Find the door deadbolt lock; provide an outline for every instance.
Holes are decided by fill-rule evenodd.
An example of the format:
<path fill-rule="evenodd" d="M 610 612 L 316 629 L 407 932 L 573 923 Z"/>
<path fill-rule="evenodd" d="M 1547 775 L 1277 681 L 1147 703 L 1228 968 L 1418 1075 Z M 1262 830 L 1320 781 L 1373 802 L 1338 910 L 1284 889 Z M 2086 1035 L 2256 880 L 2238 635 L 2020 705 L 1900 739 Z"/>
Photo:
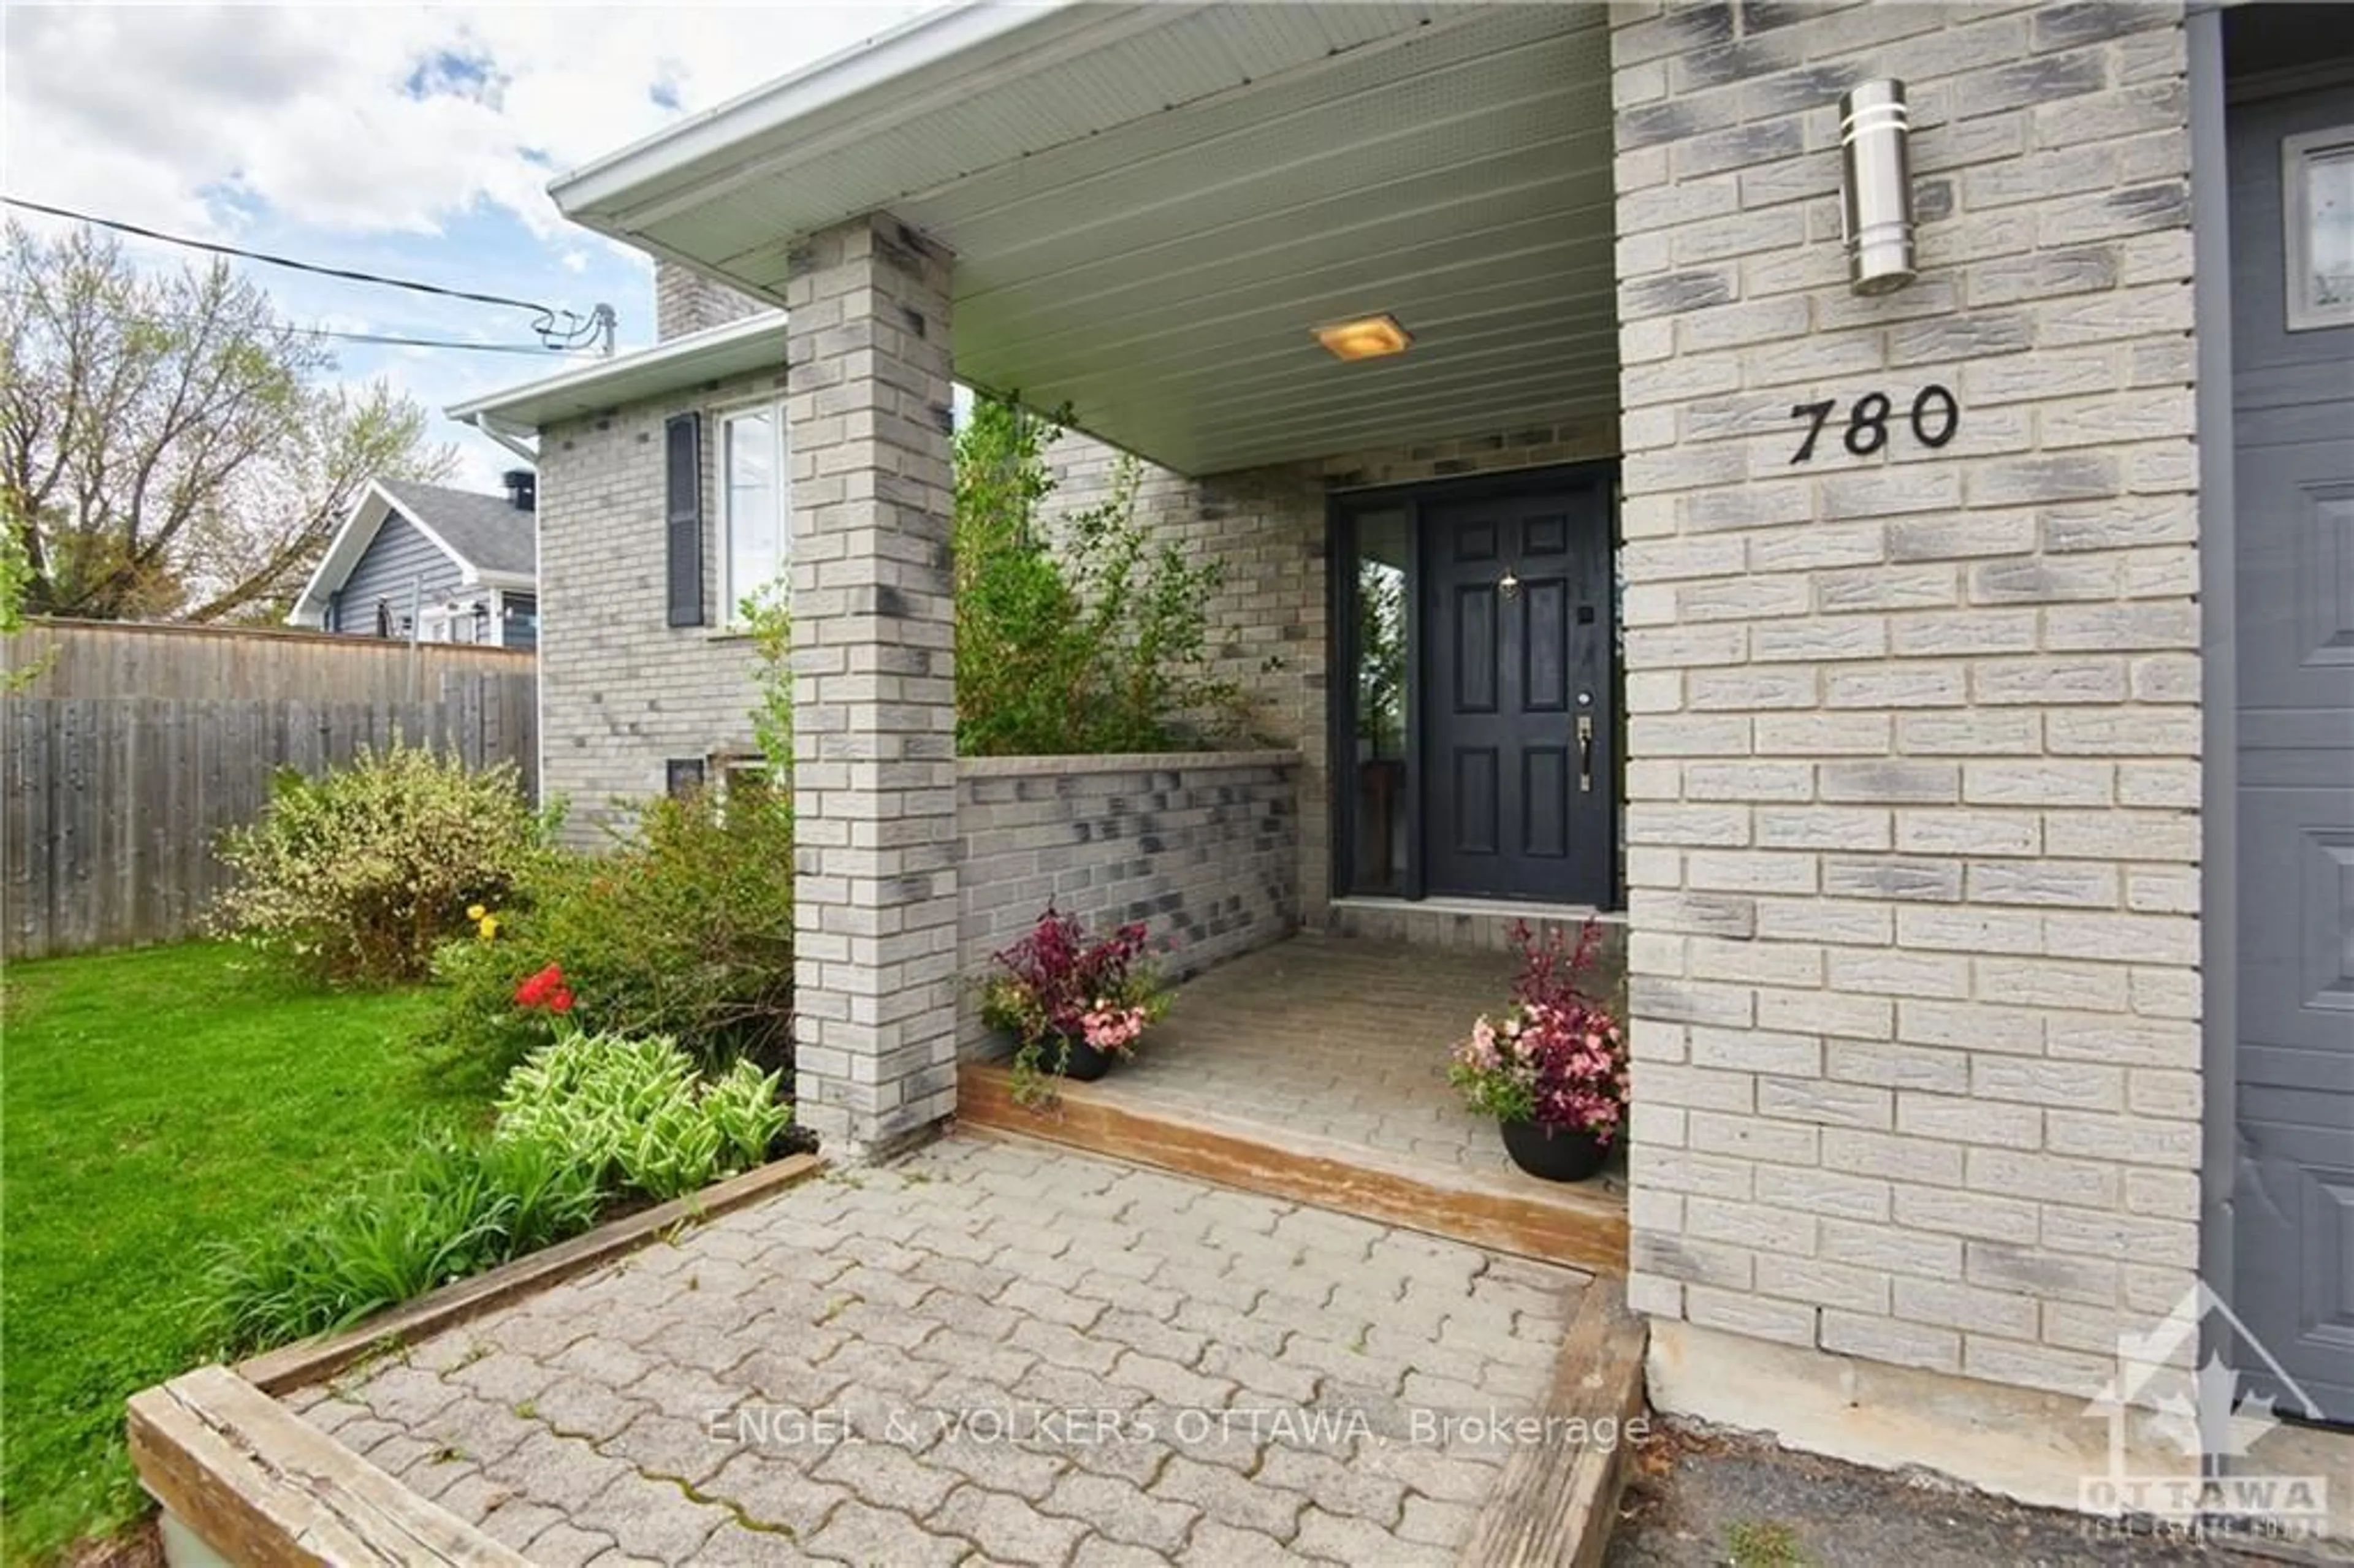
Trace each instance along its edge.
<path fill-rule="evenodd" d="M 1576 715 L 1575 730 L 1578 751 L 1579 789 L 1581 793 L 1590 793 L 1593 787 L 1592 761 L 1594 721 L 1590 713 L 1581 713 Z"/>

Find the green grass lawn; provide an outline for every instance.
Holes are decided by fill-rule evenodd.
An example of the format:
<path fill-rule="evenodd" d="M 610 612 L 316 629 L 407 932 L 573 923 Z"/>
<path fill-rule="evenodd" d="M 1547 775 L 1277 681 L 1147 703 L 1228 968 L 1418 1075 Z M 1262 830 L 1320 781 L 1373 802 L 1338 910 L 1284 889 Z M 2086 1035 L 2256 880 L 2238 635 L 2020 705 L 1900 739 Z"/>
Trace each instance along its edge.
<path fill-rule="evenodd" d="M 13 964 L 5 974 L 5 1054 L 0 1068 L 0 1517 L 9 1562 L 40 1562 L 83 1535 L 112 1531 L 143 1510 L 122 1436 L 124 1398 L 207 1359 L 194 1305 L 204 1243 L 245 1238 L 284 1211 L 410 1145 L 421 1123 L 462 1121 L 482 1115 L 482 1098 L 422 1074 L 408 1039 L 430 1005 L 422 992 L 325 993 L 282 979 L 235 947 L 192 945 Z"/>

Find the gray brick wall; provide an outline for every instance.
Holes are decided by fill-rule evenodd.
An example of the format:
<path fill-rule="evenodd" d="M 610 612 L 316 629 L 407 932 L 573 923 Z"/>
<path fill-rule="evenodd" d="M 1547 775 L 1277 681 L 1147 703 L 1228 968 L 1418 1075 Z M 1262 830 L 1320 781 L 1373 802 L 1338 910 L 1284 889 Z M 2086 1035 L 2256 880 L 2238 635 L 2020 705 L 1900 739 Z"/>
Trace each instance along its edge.
<path fill-rule="evenodd" d="M 1136 919 L 1146 923 L 1163 977 L 1179 980 L 1296 931 L 1299 806 L 1295 785 L 1296 754 L 1257 753 L 1078 758 L 965 758 L 959 767 L 960 966 L 968 981 L 988 975 L 991 956 L 1022 936 L 1049 905 L 1081 916 L 1092 931 Z M 969 1053 L 990 1044 L 978 1018 L 976 988 L 960 992 L 960 1041 Z"/>
<path fill-rule="evenodd" d="M 2084 1393 L 2113 1370 L 2114 1335 L 2178 1299 L 2196 1267 L 2200 1123 L 2198 928 L 2199 671 L 2184 50 L 2178 7 L 2124 4 L 2048 8 L 1914 5 L 1839 9 L 1747 4 L 1613 8 L 1621 325 L 1635 1116 L 1632 1298 L 1649 1312 L 1709 1328 L 2011 1383 Z M 1837 93 L 1856 79 L 1887 74 L 1911 87 L 1921 277 L 1878 300 L 1849 292 L 1839 239 Z M 1941 450 L 1914 440 L 1904 410 L 1931 382 L 1958 397 L 1959 431 Z M 1842 442 L 1848 406 L 1872 391 L 1896 399 L 1886 448 L 1859 459 Z M 1797 403 L 1841 399 L 1812 463 L 1795 465 Z"/>
<path fill-rule="evenodd" d="M 705 413 L 705 496 L 716 495 L 715 410 L 782 397 L 782 366 L 694 392 L 557 424 L 543 433 L 539 468 L 542 722 L 545 789 L 567 800 L 567 837 L 584 848 L 605 842 L 607 828 L 627 819 L 627 803 L 663 791 L 666 760 L 751 750 L 757 662 L 750 642 L 718 627 L 671 628 L 666 614 L 663 430 L 667 417 L 686 410 Z M 721 550 L 717 506 L 707 504 L 704 557 L 706 613 L 717 620 Z"/>
<path fill-rule="evenodd" d="M 775 302 L 743 292 L 681 263 L 659 259 L 654 265 L 656 340 L 660 342 L 715 327 L 775 308 Z"/>
<path fill-rule="evenodd" d="M 1516 427 L 1513 430 L 1446 439 L 1406 448 L 1345 453 L 1313 461 L 1191 478 L 1147 465 L 1139 489 L 1138 512 L 1158 536 L 1169 536 L 1225 561 L 1225 585 L 1211 606 L 1212 674 L 1239 684 L 1254 700 L 1252 720 L 1262 739 L 1299 753 L 1299 910 L 1303 923 L 1320 928 L 1327 921 L 1331 874 L 1329 818 L 1327 506 L 1334 492 L 1615 457 L 1618 437 L 1612 419 L 1565 418 Z M 1048 454 L 1059 488 L 1048 505 L 1049 516 L 1091 508 L 1107 497 L 1119 454 L 1101 443 L 1076 434 L 1065 437 Z"/>

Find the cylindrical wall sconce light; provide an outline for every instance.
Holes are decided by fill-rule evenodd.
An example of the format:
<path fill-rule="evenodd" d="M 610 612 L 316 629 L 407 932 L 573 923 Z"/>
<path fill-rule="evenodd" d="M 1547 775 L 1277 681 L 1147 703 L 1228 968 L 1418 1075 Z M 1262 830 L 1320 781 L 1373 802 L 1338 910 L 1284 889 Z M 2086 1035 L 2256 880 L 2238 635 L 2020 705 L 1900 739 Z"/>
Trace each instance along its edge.
<path fill-rule="evenodd" d="M 1858 294 L 1875 295 L 1898 291 L 1914 279 L 1914 233 L 1909 149 L 1909 113 L 1903 83 L 1893 79 L 1861 82 L 1841 97 L 1840 106 L 1842 160 L 1842 226 L 1852 288 Z"/>

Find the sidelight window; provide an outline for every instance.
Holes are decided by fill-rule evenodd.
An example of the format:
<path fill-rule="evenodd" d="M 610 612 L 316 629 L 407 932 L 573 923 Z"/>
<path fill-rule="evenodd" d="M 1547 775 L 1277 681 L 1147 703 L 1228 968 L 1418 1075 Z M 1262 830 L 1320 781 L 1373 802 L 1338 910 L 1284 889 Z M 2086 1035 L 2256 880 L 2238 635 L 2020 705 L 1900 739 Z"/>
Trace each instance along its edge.
<path fill-rule="evenodd" d="M 1353 892 L 1394 895 L 1404 891 L 1408 851 L 1408 586 L 1409 514 L 1399 509 L 1366 513 L 1354 519 L 1353 609 L 1350 644 L 1354 671 L 1353 746 L 1348 763 L 1349 788 L 1353 791 Z"/>

